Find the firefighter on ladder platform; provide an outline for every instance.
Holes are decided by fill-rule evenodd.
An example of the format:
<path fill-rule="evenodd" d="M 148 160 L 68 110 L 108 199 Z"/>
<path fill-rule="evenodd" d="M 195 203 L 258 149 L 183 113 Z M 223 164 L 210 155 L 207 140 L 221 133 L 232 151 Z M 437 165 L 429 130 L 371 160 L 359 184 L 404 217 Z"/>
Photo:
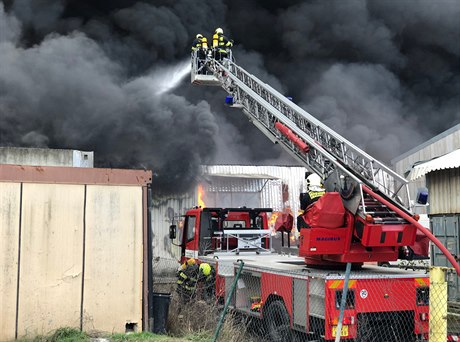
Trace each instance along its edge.
<path fill-rule="evenodd" d="M 306 193 L 301 193 L 299 197 L 300 203 L 300 209 L 302 210 L 302 214 L 297 217 L 297 227 L 300 232 L 300 228 L 309 228 L 303 217 L 303 213 L 314 203 L 322 196 L 325 194 L 325 190 L 322 185 L 322 181 L 320 176 L 314 173 L 307 175 L 306 179 L 307 191 Z"/>
<path fill-rule="evenodd" d="M 233 41 L 224 36 L 222 28 L 217 28 L 213 36 L 212 45 L 215 60 L 221 60 L 228 57 L 228 52 L 229 54 L 230 49 L 233 45 Z"/>
<path fill-rule="evenodd" d="M 205 62 L 208 51 L 208 45 L 207 38 L 205 37 L 201 34 L 197 34 L 195 39 L 192 44 L 192 53 L 196 53 L 198 65 L 197 66 L 198 72 L 204 74 L 206 73 L 206 70 L 202 67 Z"/>

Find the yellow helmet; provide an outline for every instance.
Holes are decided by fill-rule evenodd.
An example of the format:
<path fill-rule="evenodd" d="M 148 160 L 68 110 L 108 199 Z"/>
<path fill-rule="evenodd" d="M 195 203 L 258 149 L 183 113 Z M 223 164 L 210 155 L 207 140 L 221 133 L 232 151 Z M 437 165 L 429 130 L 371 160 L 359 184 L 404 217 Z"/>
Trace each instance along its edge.
<path fill-rule="evenodd" d="M 193 258 L 191 258 L 187 260 L 187 265 L 190 266 L 195 265 L 196 263 L 195 259 Z"/>
<path fill-rule="evenodd" d="M 211 266 L 207 263 L 201 263 L 199 268 L 202 274 L 206 276 L 210 275 L 211 271 Z"/>
<path fill-rule="evenodd" d="M 223 29 L 221 28 L 217 28 L 215 31 L 215 33 L 219 34 L 223 34 Z"/>
<path fill-rule="evenodd" d="M 198 39 L 203 38 L 203 35 L 201 34 L 197 34 L 196 37 Z"/>

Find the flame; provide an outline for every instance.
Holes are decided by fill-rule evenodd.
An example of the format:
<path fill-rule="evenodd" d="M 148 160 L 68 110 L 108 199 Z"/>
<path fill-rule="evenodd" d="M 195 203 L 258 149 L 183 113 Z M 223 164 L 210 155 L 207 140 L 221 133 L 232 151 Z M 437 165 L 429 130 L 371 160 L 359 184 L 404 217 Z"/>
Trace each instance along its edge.
<path fill-rule="evenodd" d="M 275 223 L 278 217 L 281 213 L 282 212 L 272 212 L 271 215 L 270 219 L 268 220 L 268 224 L 269 226 L 273 226 Z"/>
<path fill-rule="evenodd" d="M 268 227 L 271 232 L 271 235 L 276 235 L 275 227 L 275 223 L 278 217 L 281 213 L 282 212 L 272 212 L 271 215 L 270 219 L 268 221 Z"/>
<path fill-rule="evenodd" d="M 204 193 L 204 189 L 202 185 L 200 183 L 198 186 L 198 206 L 204 208 L 205 206 L 204 200 L 203 199 Z"/>

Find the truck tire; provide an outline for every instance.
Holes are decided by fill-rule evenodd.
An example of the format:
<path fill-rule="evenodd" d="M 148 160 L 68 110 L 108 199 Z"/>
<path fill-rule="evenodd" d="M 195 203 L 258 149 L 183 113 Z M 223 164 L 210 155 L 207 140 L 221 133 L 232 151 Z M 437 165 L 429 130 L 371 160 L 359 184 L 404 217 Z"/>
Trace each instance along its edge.
<path fill-rule="evenodd" d="M 275 300 L 265 309 L 264 318 L 264 323 L 265 329 L 271 341 L 292 341 L 292 333 L 290 323 L 290 317 L 284 304 L 281 300 Z"/>

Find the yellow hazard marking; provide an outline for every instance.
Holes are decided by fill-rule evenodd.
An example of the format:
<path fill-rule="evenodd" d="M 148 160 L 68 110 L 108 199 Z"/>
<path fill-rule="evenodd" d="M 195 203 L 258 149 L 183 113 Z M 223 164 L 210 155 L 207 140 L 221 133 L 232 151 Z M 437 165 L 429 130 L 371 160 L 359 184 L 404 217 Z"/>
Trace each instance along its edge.
<path fill-rule="evenodd" d="M 344 284 L 344 280 L 333 280 L 335 281 L 330 281 L 329 286 L 330 289 L 343 288 Z M 356 286 L 357 280 L 349 280 L 348 284 L 348 288 L 355 288 Z"/>
<path fill-rule="evenodd" d="M 341 336 L 348 336 L 349 332 L 348 331 L 348 327 L 347 325 L 343 325 L 341 331 Z M 337 332 L 337 326 L 333 326 L 332 329 L 332 336 L 335 337 Z"/>
<path fill-rule="evenodd" d="M 341 280 L 334 280 L 336 281 L 331 281 L 329 287 L 329 288 L 334 289 L 339 287 L 343 281 Z"/>
<path fill-rule="evenodd" d="M 417 286 L 428 286 L 428 283 L 426 278 L 415 278 L 416 287 Z"/>

